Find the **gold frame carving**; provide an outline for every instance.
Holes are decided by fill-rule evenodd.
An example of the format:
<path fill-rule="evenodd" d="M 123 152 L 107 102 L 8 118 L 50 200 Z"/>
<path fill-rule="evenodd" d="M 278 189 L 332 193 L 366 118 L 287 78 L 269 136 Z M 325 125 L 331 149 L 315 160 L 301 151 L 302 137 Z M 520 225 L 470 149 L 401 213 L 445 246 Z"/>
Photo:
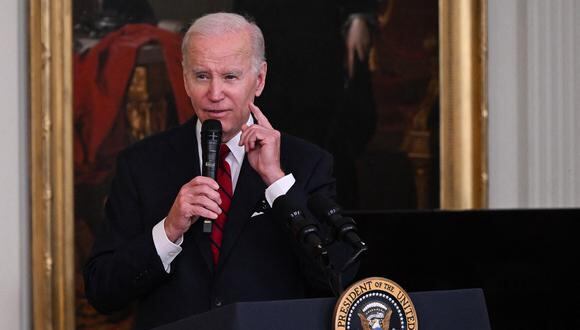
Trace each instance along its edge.
<path fill-rule="evenodd" d="M 71 0 L 29 0 L 30 120 L 32 267 L 33 326 L 35 330 L 71 330 L 75 328 L 74 311 L 74 248 L 72 140 L 72 15 Z M 441 130 L 441 209 L 465 209 L 487 207 L 486 131 L 487 126 L 486 62 L 487 40 L 487 0 L 439 0 L 440 36 Z"/>
<path fill-rule="evenodd" d="M 487 51 L 487 0 L 439 0 L 440 75 L 440 205 L 442 209 L 471 209 L 487 207 L 487 191 L 488 187 L 487 164 L 487 87 L 486 83 Z"/>
<path fill-rule="evenodd" d="M 30 117 L 31 225 L 32 231 L 32 321 L 35 330 L 74 329 L 74 264 L 73 217 L 72 98 L 72 37 L 71 0 L 29 0 L 29 69 Z"/>

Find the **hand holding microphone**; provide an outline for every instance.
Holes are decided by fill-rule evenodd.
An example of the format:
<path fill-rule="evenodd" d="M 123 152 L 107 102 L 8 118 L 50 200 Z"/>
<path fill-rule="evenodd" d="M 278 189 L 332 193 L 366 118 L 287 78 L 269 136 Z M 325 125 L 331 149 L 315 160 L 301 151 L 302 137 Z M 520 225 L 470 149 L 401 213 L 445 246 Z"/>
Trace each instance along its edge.
<path fill-rule="evenodd" d="M 218 120 L 206 120 L 202 125 L 201 137 L 202 151 L 202 176 L 198 176 L 182 186 L 173 204 L 165 221 L 164 228 L 168 238 L 175 243 L 190 227 L 194 223 L 201 217 L 204 219 L 204 232 L 210 233 L 212 221 L 222 212 L 220 207 L 221 199 L 218 191 L 220 187 L 215 180 L 217 168 L 219 149 L 221 142 L 222 129 L 221 124 Z"/>

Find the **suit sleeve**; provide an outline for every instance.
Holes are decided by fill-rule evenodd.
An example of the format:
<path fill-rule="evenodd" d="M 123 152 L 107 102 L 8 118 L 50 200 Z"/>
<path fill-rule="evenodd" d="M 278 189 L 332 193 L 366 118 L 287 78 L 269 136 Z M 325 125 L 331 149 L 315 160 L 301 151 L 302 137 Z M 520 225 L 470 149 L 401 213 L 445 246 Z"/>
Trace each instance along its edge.
<path fill-rule="evenodd" d="M 108 313 L 127 307 L 132 301 L 148 292 L 169 276 L 164 269 L 153 242 L 151 228 L 144 223 L 138 194 L 127 159 L 126 154 L 121 154 L 118 159 L 116 172 L 105 207 L 105 220 L 97 236 L 89 259 L 84 268 L 85 292 L 90 303 L 100 312 Z"/>

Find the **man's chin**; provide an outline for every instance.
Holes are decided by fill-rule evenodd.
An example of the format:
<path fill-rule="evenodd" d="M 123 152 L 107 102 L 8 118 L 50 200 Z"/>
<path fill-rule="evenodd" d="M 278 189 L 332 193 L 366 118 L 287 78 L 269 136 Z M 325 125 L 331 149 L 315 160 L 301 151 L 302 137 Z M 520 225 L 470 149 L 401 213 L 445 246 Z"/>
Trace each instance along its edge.
<path fill-rule="evenodd" d="M 227 142 L 241 131 L 241 127 L 233 128 L 234 127 L 223 126 L 223 122 L 222 125 L 222 142 Z"/>

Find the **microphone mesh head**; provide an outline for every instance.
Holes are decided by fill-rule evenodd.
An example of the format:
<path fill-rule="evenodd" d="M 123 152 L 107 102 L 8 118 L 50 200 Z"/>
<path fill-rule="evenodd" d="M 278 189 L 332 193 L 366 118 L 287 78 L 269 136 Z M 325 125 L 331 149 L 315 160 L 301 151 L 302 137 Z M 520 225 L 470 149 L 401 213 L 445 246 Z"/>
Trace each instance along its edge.
<path fill-rule="evenodd" d="M 207 131 L 222 131 L 222 126 L 220 121 L 219 120 L 211 119 L 206 119 L 202 124 L 202 132 Z"/>
<path fill-rule="evenodd" d="M 284 195 L 277 197 L 272 206 L 273 211 L 277 214 L 283 216 L 286 220 L 290 220 L 298 216 L 303 216 L 301 211 L 299 207 Z"/>
<path fill-rule="evenodd" d="M 322 193 L 319 192 L 314 194 L 309 198 L 308 203 L 308 207 L 313 214 L 318 217 L 324 217 L 332 215 L 340 212 L 340 207 L 332 200 L 328 197 Z"/>

